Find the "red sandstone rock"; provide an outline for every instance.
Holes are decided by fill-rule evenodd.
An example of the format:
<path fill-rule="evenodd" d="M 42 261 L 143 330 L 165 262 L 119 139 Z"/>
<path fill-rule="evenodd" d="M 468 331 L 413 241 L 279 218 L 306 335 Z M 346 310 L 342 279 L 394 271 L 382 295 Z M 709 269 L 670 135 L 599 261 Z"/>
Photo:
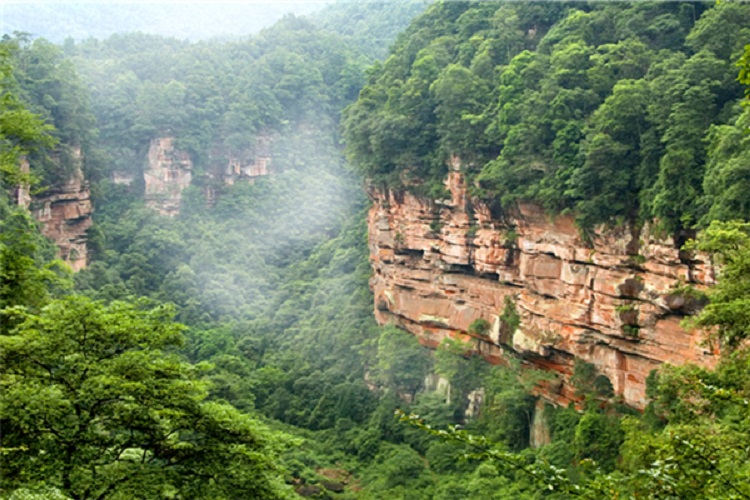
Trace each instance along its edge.
<path fill-rule="evenodd" d="M 86 267 L 88 254 L 87 247 L 86 231 L 91 227 L 92 222 L 91 218 L 92 208 L 88 183 L 85 180 L 80 165 L 78 165 L 69 179 L 61 185 L 46 190 L 42 195 L 34 197 L 31 206 L 36 219 L 42 223 L 42 233 L 47 237 L 53 240 L 58 247 L 60 258 L 67 262 L 71 267 L 76 272 Z M 80 149 L 75 149 L 72 153 L 80 164 L 81 154 Z"/>
<path fill-rule="evenodd" d="M 255 144 L 253 148 L 245 151 L 239 155 L 229 155 L 226 166 L 223 172 L 223 176 L 224 182 L 231 185 L 238 180 L 246 180 L 253 183 L 256 178 L 270 174 L 271 154 L 271 148 L 273 141 L 273 137 L 268 134 L 260 134 L 255 139 Z M 225 154 L 218 154 L 217 157 L 223 157 Z"/>
<path fill-rule="evenodd" d="M 191 184 L 193 163 L 188 154 L 175 148 L 174 137 L 156 137 L 151 141 L 147 157 L 148 165 L 144 172 L 146 204 L 164 215 L 173 216 L 179 214 L 181 195 L 182 191 Z M 226 184 L 231 185 L 240 180 L 252 183 L 259 177 L 269 175 L 271 161 L 270 150 L 273 139 L 270 135 L 259 135 L 256 139 L 255 147 L 238 155 L 229 154 L 222 148 L 216 148 L 211 155 L 211 176 L 216 176 Z M 210 186 L 203 189 L 208 204 L 213 205 L 215 194 Z M 133 180 L 119 174 L 113 177 L 113 182 L 128 184 Z"/>
<path fill-rule="evenodd" d="M 375 316 L 380 323 L 393 322 L 417 335 L 423 344 L 435 348 L 446 336 L 465 336 L 471 322 L 482 317 L 494 325 L 488 337 L 475 337 L 476 349 L 491 362 L 503 362 L 503 343 L 529 361 L 527 365 L 558 373 L 559 383 L 546 383 L 540 390 L 545 398 L 560 405 L 575 400 L 569 381 L 576 357 L 594 364 L 628 404 L 641 409 L 646 403 L 645 380 L 651 370 L 666 362 L 676 364 L 691 362 L 712 366 L 717 357 L 701 346 L 702 333 L 685 331 L 679 322 L 690 306 L 671 297 L 675 290 L 687 284 L 704 287 L 713 283 L 714 271 L 705 255 L 684 261 L 672 240 L 652 238 L 648 228 L 596 228 L 591 235 L 591 244 L 582 239 L 571 215 L 551 218 L 535 205 L 521 204 L 513 214 L 506 214 L 503 220 L 494 220 L 488 207 L 475 201 L 468 202 L 463 177 L 454 169 L 445 181 L 452 199 L 435 202 L 401 192 L 371 192 L 374 203 L 369 214 L 369 238 L 371 261 L 374 273 L 370 283 L 375 295 Z M 502 333 L 501 317 L 506 296 L 513 296 L 522 321 L 517 331 Z"/>

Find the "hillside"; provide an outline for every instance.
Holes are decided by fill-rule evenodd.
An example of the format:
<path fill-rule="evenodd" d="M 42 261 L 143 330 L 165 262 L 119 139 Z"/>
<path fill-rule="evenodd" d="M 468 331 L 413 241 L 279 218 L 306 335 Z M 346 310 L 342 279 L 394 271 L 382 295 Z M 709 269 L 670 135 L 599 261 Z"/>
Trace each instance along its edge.
<path fill-rule="evenodd" d="M 166 1 L 158 2 L 61 2 L 50 0 L 39 0 L 31 3 L 9 0 L 4 2 L 0 11 L 0 30 L 4 33 L 23 32 L 61 44 L 69 38 L 78 42 L 91 38 L 103 39 L 118 33 L 137 32 L 194 41 L 216 38 L 230 39 L 254 34 L 261 30 L 272 25 L 287 14 L 303 15 L 319 9 L 327 2 L 287 2 L 270 4 L 222 2 L 219 9 L 213 4 L 196 2 L 184 3 Z"/>

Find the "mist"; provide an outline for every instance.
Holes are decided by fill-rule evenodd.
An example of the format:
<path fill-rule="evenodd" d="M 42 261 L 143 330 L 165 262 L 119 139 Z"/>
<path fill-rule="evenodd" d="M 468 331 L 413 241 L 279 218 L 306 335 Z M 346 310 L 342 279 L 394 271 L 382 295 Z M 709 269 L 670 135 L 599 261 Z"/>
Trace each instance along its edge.
<path fill-rule="evenodd" d="M 138 32 L 194 41 L 216 38 L 229 39 L 256 33 L 262 29 L 270 26 L 286 14 L 302 15 L 318 10 L 331 1 L 290 0 L 278 2 L 258 1 L 245 2 L 227 1 L 210 2 L 146 1 L 106 1 L 102 2 L 32 1 L 19 2 L 12 0 L 0 3 L 0 33 L 24 32 L 59 43 L 68 38 L 81 40 L 92 37 L 101 39 L 116 33 Z"/>

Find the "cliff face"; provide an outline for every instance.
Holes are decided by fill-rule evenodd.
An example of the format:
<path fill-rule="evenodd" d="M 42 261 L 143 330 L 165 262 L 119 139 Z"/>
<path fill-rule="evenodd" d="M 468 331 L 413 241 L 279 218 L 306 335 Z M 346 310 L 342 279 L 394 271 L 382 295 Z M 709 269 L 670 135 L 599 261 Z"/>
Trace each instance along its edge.
<path fill-rule="evenodd" d="M 42 223 L 42 233 L 55 242 L 59 249 L 59 256 L 70 265 L 74 271 L 78 271 L 86 267 L 88 257 L 86 232 L 91 226 L 92 222 L 91 217 L 92 209 L 89 186 L 79 165 L 68 180 L 62 184 L 46 190 L 42 195 L 33 197 L 31 201 L 31 208 L 37 220 Z M 80 149 L 73 152 L 80 159 Z"/>
<path fill-rule="evenodd" d="M 175 150 L 173 137 L 159 137 L 151 141 L 147 158 L 147 165 L 144 171 L 145 191 L 145 198 L 147 206 L 153 208 L 163 215 L 173 216 L 179 213 L 179 209 L 182 191 L 189 186 L 192 178 L 193 163 L 186 152 Z"/>
<path fill-rule="evenodd" d="M 545 399 L 562 404 L 575 400 L 570 380 L 576 358 L 594 364 L 628 405 L 641 408 L 645 405 L 645 381 L 650 371 L 663 363 L 681 364 L 687 361 L 712 366 L 718 357 L 701 345 L 701 333 L 685 331 L 680 325 L 681 319 L 700 305 L 679 290 L 688 284 L 700 288 L 713 283 L 713 269 L 703 256 L 687 258 L 672 239 L 655 239 L 644 229 L 629 227 L 595 230 L 585 242 L 570 216 L 549 217 L 534 205 L 520 205 L 514 214 L 493 214 L 488 206 L 468 199 L 462 175 L 454 170 L 445 182 L 452 199 L 434 203 L 407 193 L 372 191 L 373 205 L 369 213 L 369 243 L 374 274 L 370 282 L 375 295 L 375 316 L 380 323 L 394 322 L 417 335 L 423 344 L 435 347 L 447 336 L 475 337 L 477 350 L 491 362 L 502 362 L 507 348 L 522 356 L 526 364 L 559 374 L 557 381 L 542 388 Z M 482 318 L 491 326 L 484 332 L 467 333 L 474 320 Z M 506 296 L 521 318 L 517 328 L 506 313 Z"/>
<path fill-rule="evenodd" d="M 246 180 L 252 183 L 256 178 L 270 174 L 272 137 L 260 134 L 255 141 L 255 146 L 252 150 L 246 151 L 240 155 L 229 155 L 223 174 L 223 179 L 226 184 L 232 184 L 236 181 L 241 180 Z"/>
<path fill-rule="evenodd" d="M 144 171 L 145 197 L 147 205 L 163 215 L 174 216 L 179 213 L 182 191 L 191 184 L 194 164 L 188 153 L 175 148 L 173 137 L 166 136 L 153 139 L 150 144 L 147 156 L 147 164 Z M 270 152 L 272 140 L 269 136 L 258 136 L 255 148 L 240 155 L 228 155 L 219 149 L 212 153 L 209 177 L 220 179 L 225 184 L 230 185 L 237 181 L 244 180 L 252 183 L 256 178 L 270 174 Z M 112 175 L 113 182 L 130 185 L 133 179 L 119 172 Z M 211 186 L 206 186 L 205 193 L 208 203 L 212 204 L 215 194 Z"/>

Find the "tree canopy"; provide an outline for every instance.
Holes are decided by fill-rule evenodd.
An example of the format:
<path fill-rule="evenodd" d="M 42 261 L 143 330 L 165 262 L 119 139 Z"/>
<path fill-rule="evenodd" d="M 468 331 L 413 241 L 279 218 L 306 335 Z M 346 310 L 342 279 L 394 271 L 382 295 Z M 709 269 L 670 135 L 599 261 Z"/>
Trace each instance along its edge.
<path fill-rule="evenodd" d="M 747 109 L 740 106 L 735 61 L 741 60 L 740 83 L 748 84 L 748 48 L 741 57 L 749 12 L 744 4 L 602 3 L 443 3 L 432 6 L 399 37 L 388 59 L 371 67 L 366 87 L 361 70 L 399 25 L 387 17 L 425 6 L 370 5 L 362 12 L 346 3 L 313 20 L 289 17 L 254 38 L 194 43 L 135 33 L 57 46 L 19 34 L 2 42 L 2 194 L 0 198 L 0 415 L 0 496 L 15 498 L 278 498 L 297 494 L 327 498 L 533 499 L 550 498 L 747 498 L 749 491 L 747 304 L 750 231 L 745 222 L 710 222 L 744 216 Z M 583 225 L 629 218 L 657 218 L 668 228 L 707 226 L 696 246 L 722 263 L 721 280 L 696 323 L 711 330 L 727 351 L 717 369 L 664 366 L 648 378 L 650 404 L 641 415 L 614 397 L 610 381 L 591 364 L 575 362 L 572 377 L 579 406 L 556 407 L 537 397 L 534 387 L 555 382 L 515 362 L 493 368 L 473 353 L 474 344 L 447 340 L 433 352 L 397 326 L 378 327 L 372 316 L 364 196 L 340 154 L 339 112 L 360 93 L 345 115 L 344 130 L 359 171 L 371 180 L 441 198 L 447 157 L 458 154 L 474 195 L 511 205 L 518 199 L 534 199 L 551 211 L 574 210 Z M 65 173 L 66 154 L 80 141 L 95 194 L 94 258 L 89 268 L 75 275 L 75 290 L 28 212 L 10 204 L 8 188 L 34 180 L 20 169 L 23 155 L 44 185 Z M 180 215 L 168 219 L 144 208 L 138 186 L 119 186 L 102 180 L 114 169 L 139 174 L 146 144 L 160 134 L 170 134 L 196 160 L 195 184 L 183 192 Z M 274 174 L 254 182 L 215 187 L 219 196 L 207 204 L 202 190 L 228 155 L 250 150 L 264 133 L 277 140 Z M 393 416 L 400 409 L 430 424 L 430 433 L 402 425 Z M 505 327 L 520 320 L 510 298 L 498 312 Z M 482 319 L 468 327 L 471 338 L 486 337 L 490 324 Z"/>
<path fill-rule="evenodd" d="M 487 201 L 498 200 L 508 209 L 518 200 L 536 201 L 551 212 L 573 211 L 583 227 L 620 220 L 658 221 L 661 228 L 672 231 L 706 225 L 711 218 L 750 218 L 741 194 L 745 151 L 739 102 L 742 93 L 734 65 L 741 55 L 750 24 L 750 9 L 743 3 L 723 2 L 715 5 L 667 3 L 501 3 L 437 2 L 408 27 L 385 62 L 372 70 L 358 100 L 345 112 L 344 133 L 350 159 L 371 182 L 404 188 L 439 198 L 449 157 L 458 156 L 475 195 Z"/>
<path fill-rule="evenodd" d="M 106 305 L 78 296 L 53 300 L 35 315 L 20 308 L 3 309 L 3 316 L 21 316 L 21 322 L 10 334 L 0 336 L 3 398 L 0 414 L 3 430 L 2 490 L 7 493 L 17 488 L 55 487 L 70 498 L 159 498 L 174 496 L 197 498 L 280 498 L 286 496 L 273 457 L 280 437 L 228 404 L 207 401 L 208 386 L 199 380 L 200 369 L 185 362 L 174 350 L 182 343 L 181 326 L 171 322 L 173 312 L 165 306 L 144 310 L 144 304 L 113 303 Z"/>

